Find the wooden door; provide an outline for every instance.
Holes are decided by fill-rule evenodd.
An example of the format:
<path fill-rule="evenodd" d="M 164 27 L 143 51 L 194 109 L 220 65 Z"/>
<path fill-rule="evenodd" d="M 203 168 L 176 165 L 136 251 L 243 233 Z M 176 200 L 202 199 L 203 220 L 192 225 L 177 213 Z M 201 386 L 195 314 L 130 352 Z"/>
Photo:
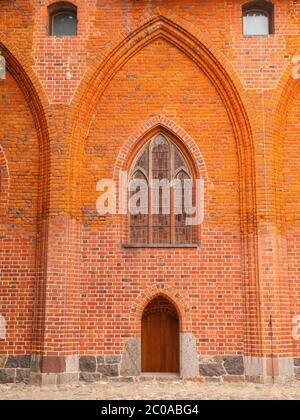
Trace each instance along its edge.
<path fill-rule="evenodd" d="M 142 371 L 145 373 L 179 373 L 179 320 L 176 310 L 170 302 L 160 299 L 160 301 L 152 302 L 150 307 L 145 310 L 142 322 Z"/>

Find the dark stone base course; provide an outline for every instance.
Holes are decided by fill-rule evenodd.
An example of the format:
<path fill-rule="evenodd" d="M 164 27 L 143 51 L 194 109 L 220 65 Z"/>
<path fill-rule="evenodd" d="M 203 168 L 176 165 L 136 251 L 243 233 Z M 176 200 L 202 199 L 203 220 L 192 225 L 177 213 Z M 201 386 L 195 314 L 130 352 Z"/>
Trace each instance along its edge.
<path fill-rule="evenodd" d="M 245 375 L 244 361 L 242 356 L 216 356 L 208 357 L 201 357 L 199 362 L 199 379 L 209 382 L 231 382 L 254 381 L 255 378 L 246 378 Z M 86 382 L 99 382 L 102 380 L 112 380 L 130 382 L 138 379 L 140 375 L 124 375 L 121 368 L 122 364 L 121 356 L 81 356 L 79 359 L 79 380 Z M 0 355 L 0 384 L 21 383 L 28 383 L 30 378 L 30 371 L 34 372 L 34 357 L 31 361 L 31 355 Z M 300 380 L 300 358 L 294 358 L 295 373 L 295 377 Z M 143 380 L 142 376 L 139 380 Z M 78 373 L 76 375 L 78 380 Z"/>
<path fill-rule="evenodd" d="M 214 357 L 206 357 L 200 358 L 199 371 L 199 375 L 208 382 L 241 382 L 245 381 L 245 374 L 244 361 L 242 356 L 216 356 Z"/>
<path fill-rule="evenodd" d="M 30 374 L 31 360 L 31 355 L 10 355 L 8 356 L 0 356 L 0 384 L 19 383 L 28 383 Z"/>
<path fill-rule="evenodd" d="M 120 378 L 120 370 L 121 356 L 81 356 L 79 360 L 80 380 L 86 382 L 98 382 L 103 379 L 116 378 Z"/>

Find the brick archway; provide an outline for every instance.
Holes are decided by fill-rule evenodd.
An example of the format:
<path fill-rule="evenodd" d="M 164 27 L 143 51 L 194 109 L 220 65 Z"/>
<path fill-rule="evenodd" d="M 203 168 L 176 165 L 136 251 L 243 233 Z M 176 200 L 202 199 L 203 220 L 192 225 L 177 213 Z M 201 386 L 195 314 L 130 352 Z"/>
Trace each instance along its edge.
<path fill-rule="evenodd" d="M 189 307 L 185 303 L 185 301 L 188 301 L 179 291 L 175 290 L 169 286 L 165 285 L 154 285 L 141 293 L 134 302 L 131 307 L 131 314 L 130 316 L 132 325 L 134 325 L 135 334 L 139 336 L 141 332 L 141 319 L 144 311 L 146 307 L 154 298 L 158 296 L 162 296 L 169 300 L 174 306 L 177 310 L 179 316 L 180 322 L 180 331 L 185 332 L 190 331 L 191 325 L 190 311 Z"/>
<path fill-rule="evenodd" d="M 143 312 L 141 323 L 141 347 L 142 369 L 142 374 L 153 373 L 167 373 L 178 374 L 180 371 L 180 355 L 179 357 L 180 347 L 179 318 L 178 310 L 173 303 L 165 294 L 156 296 L 148 303 Z"/>
<path fill-rule="evenodd" d="M 47 247 L 48 222 L 47 217 L 50 205 L 49 179 L 50 177 L 51 155 L 50 150 L 50 128 L 52 133 L 57 132 L 55 126 L 55 122 L 50 122 L 50 106 L 44 90 L 32 68 L 32 64 L 29 59 L 23 52 L 19 51 L 16 45 L 4 34 L 0 31 L 0 51 L 5 59 L 7 70 L 15 80 L 23 94 L 33 118 L 37 134 L 39 151 L 40 176 L 39 177 L 39 189 L 40 193 L 38 198 L 37 219 L 38 240 L 36 246 L 37 250 L 36 257 L 36 300 L 34 308 L 35 313 L 32 340 L 32 349 L 40 348 L 42 339 L 45 330 L 44 323 L 45 325 L 44 313 L 46 265 L 48 248 Z M 2 206 L 7 206 L 8 188 L 8 172 L 4 169 L 4 178 L 5 200 Z M 0 157 L 3 163 L 3 158 Z"/>
<path fill-rule="evenodd" d="M 48 203 L 49 193 L 49 185 L 48 178 L 50 166 L 50 144 L 49 127 L 52 126 L 53 131 L 57 131 L 50 121 L 49 103 L 42 86 L 33 70 L 29 61 L 10 40 L 6 35 L 0 32 L 0 50 L 6 61 L 7 70 L 16 81 L 22 92 L 32 114 L 36 127 L 39 142 L 40 160 L 40 166 L 43 168 L 40 179 L 40 188 L 42 192 L 40 207 Z"/>
<path fill-rule="evenodd" d="M 237 75 L 221 51 L 214 46 L 206 36 L 193 26 L 167 10 L 162 15 L 159 9 L 154 14 L 146 16 L 144 20 L 131 28 L 126 34 L 120 33 L 109 47 L 98 57 L 87 71 L 74 96 L 71 106 L 71 110 L 68 116 L 67 127 L 70 161 L 68 166 L 69 176 L 69 211 L 76 217 L 80 217 L 80 204 L 78 199 L 81 195 L 81 184 L 80 180 L 85 141 L 88 134 L 93 113 L 104 92 L 118 71 L 133 57 L 149 44 L 159 38 L 167 40 L 193 61 L 212 83 L 222 100 L 230 118 L 236 140 L 238 154 L 240 163 L 246 164 L 246 170 L 240 166 L 240 176 L 244 178 L 242 184 L 249 183 L 243 195 L 242 205 L 249 205 L 249 212 L 252 212 L 255 205 L 255 174 L 253 156 L 253 133 L 256 129 L 254 113 L 251 127 L 245 107 L 251 111 L 251 103 L 243 88 Z"/>
<path fill-rule="evenodd" d="M 114 167 L 114 179 L 117 183 L 119 171 L 128 169 L 130 158 L 136 154 L 135 149 L 139 146 L 143 139 L 148 139 L 152 136 L 161 131 L 174 136 L 186 148 L 186 152 L 189 154 L 193 161 L 193 165 L 196 170 L 196 176 L 202 178 L 209 184 L 209 177 L 203 156 L 198 146 L 192 137 L 181 127 L 174 121 L 163 115 L 158 115 L 143 123 L 129 138 L 120 151 Z"/>
<path fill-rule="evenodd" d="M 288 131 L 288 126 L 290 118 L 290 113 L 294 111 L 293 107 L 296 101 L 298 101 L 300 90 L 300 80 L 293 77 L 293 64 L 289 64 L 283 74 L 279 83 L 280 88 L 276 90 L 274 97 L 274 101 L 277 105 L 269 122 L 269 131 L 271 134 L 271 142 L 273 160 L 276 176 L 273 181 L 274 185 L 274 196 L 273 201 L 277 203 L 276 216 L 276 227 L 280 235 L 278 235 L 279 250 L 278 257 L 278 278 L 280 282 L 276 291 L 277 295 L 277 304 L 276 313 L 280 314 L 280 319 L 276 322 L 283 324 L 287 333 L 282 342 L 289 343 L 289 356 L 292 360 L 297 354 L 299 348 L 299 344 L 290 333 L 293 329 L 293 315 L 297 313 L 297 299 L 293 300 L 294 292 L 293 285 L 291 281 L 291 274 L 297 267 L 293 266 L 291 256 L 289 249 L 291 246 L 291 237 L 295 238 L 295 244 L 298 240 L 297 232 L 290 233 L 289 211 L 286 196 L 286 194 L 292 186 L 294 181 L 292 179 L 290 186 L 287 185 L 287 180 L 285 176 L 287 167 L 285 156 L 286 151 L 290 152 L 289 158 L 292 162 L 296 155 L 291 146 L 286 147 L 289 136 Z M 278 346 L 282 345 L 284 352 L 288 344 L 283 345 L 279 342 Z M 293 249 L 296 261 L 297 250 Z"/>
<path fill-rule="evenodd" d="M 160 38 L 170 43 L 194 62 L 210 81 L 219 95 L 228 114 L 235 138 L 239 165 L 240 193 L 240 211 L 243 269 L 246 319 L 245 346 L 245 353 L 250 355 L 254 354 L 259 357 L 263 354 L 262 341 L 262 329 L 260 320 L 259 293 L 259 280 L 258 243 L 256 209 L 256 177 L 253 138 L 258 132 L 255 121 L 256 119 L 248 98 L 235 72 L 223 54 L 198 29 L 174 15 L 164 11 L 164 16 L 158 11 L 154 15 L 146 17 L 145 21 L 141 22 L 125 34 L 121 34 L 109 51 L 102 53 L 87 72 L 74 97 L 67 123 L 68 142 L 70 146 L 69 185 L 69 212 L 76 218 L 81 218 L 81 177 L 85 143 L 94 111 L 107 87 L 120 69 L 135 55 L 152 42 Z M 251 125 L 249 119 L 251 115 Z"/>
<path fill-rule="evenodd" d="M 166 135 L 170 140 L 175 142 L 185 156 L 191 167 L 194 179 L 200 179 L 204 181 L 204 214 L 206 214 L 211 197 L 211 192 L 213 185 L 210 181 L 208 173 L 203 156 L 198 146 L 192 137 L 181 127 L 174 121 L 163 115 L 159 115 L 152 118 L 139 126 L 137 130 L 130 136 L 121 149 L 115 163 L 113 174 L 113 178 L 117 187 L 117 203 L 120 209 L 123 206 L 120 189 L 120 181 L 119 177 L 121 172 L 125 172 L 129 174 L 132 161 L 137 154 L 140 148 L 155 135 L 161 133 Z M 128 242 L 128 218 L 126 214 L 118 216 L 122 219 L 121 240 L 124 244 Z M 201 235 L 201 228 L 199 225 L 196 233 L 199 243 Z"/>
<path fill-rule="evenodd" d="M 139 295 L 131 306 L 130 321 L 135 330 L 133 337 L 125 343 L 121 367 L 121 375 L 128 376 L 138 376 L 142 373 L 141 354 L 141 339 L 142 317 L 145 309 L 149 303 L 158 297 L 162 297 L 166 299 L 173 305 L 177 312 L 179 317 L 179 327 L 180 331 L 179 336 L 180 356 L 180 376 L 183 378 L 195 378 L 199 376 L 199 364 L 195 338 L 192 332 L 192 322 L 189 307 L 185 304 L 188 300 L 182 293 L 165 284 L 155 285 L 147 289 Z"/>

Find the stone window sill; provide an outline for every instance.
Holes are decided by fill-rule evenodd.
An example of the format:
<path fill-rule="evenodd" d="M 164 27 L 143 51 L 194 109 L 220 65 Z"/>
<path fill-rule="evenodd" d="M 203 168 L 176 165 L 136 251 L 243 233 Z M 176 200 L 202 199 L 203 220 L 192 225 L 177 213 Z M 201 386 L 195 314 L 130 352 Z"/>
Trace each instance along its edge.
<path fill-rule="evenodd" d="M 168 249 L 196 249 L 200 247 L 200 244 L 147 244 L 143 245 L 127 244 L 122 244 L 122 247 L 126 249 L 155 249 L 159 248 Z"/>

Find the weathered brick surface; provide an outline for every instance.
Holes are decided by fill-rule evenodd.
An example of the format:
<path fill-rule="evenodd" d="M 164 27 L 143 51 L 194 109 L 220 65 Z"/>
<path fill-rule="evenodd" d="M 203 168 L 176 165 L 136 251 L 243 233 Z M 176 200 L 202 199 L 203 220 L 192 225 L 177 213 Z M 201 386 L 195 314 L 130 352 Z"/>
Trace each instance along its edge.
<path fill-rule="evenodd" d="M 198 356 L 221 356 L 221 364 L 201 365 L 202 373 L 229 375 L 228 381 L 244 373 L 239 355 L 300 358 L 300 344 L 292 324 L 294 316 L 300 315 L 299 265 L 300 257 L 299 192 L 300 81 L 292 79 L 292 56 L 300 54 L 300 4 L 292 0 L 275 0 L 276 34 L 268 37 L 242 37 L 241 0 L 200 2 L 196 0 L 153 1 L 109 0 L 103 3 L 96 0 L 78 1 L 78 37 L 57 39 L 47 36 L 47 7 L 52 1 L 2 0 L 0 17 L 0 50 L 7 61 L 7 78 L 0 81 L 0 310 L 7 323 L 6 339 L 0 341 L 0 354 L 11 358 L 1 358 L 1 381 L 24 380 L 29 359 L 13 359 L 31 353 L 52 356 L 81 355 L 82 379 L 89 381 L 116 374 L 125 343 L 140 336 L 142 310 L 153 296 L 161 292 L 171 298 L 180 311 L 181 331 L 195 335 Z M 96 182 L 102 178 L 117 178 L 118 169 L 126 169 L 150 127 L 153 134 L 161 130 L 176 138 L 194 161 L 195 170 L 206 179 L 205 219 L 200 232 L 201 246 L 196 249 L 124 249 L 128 227 L 123 217 L 100 217 L 96 212 Z M 93 365 L 82 357 L 93 355 Z"/>

